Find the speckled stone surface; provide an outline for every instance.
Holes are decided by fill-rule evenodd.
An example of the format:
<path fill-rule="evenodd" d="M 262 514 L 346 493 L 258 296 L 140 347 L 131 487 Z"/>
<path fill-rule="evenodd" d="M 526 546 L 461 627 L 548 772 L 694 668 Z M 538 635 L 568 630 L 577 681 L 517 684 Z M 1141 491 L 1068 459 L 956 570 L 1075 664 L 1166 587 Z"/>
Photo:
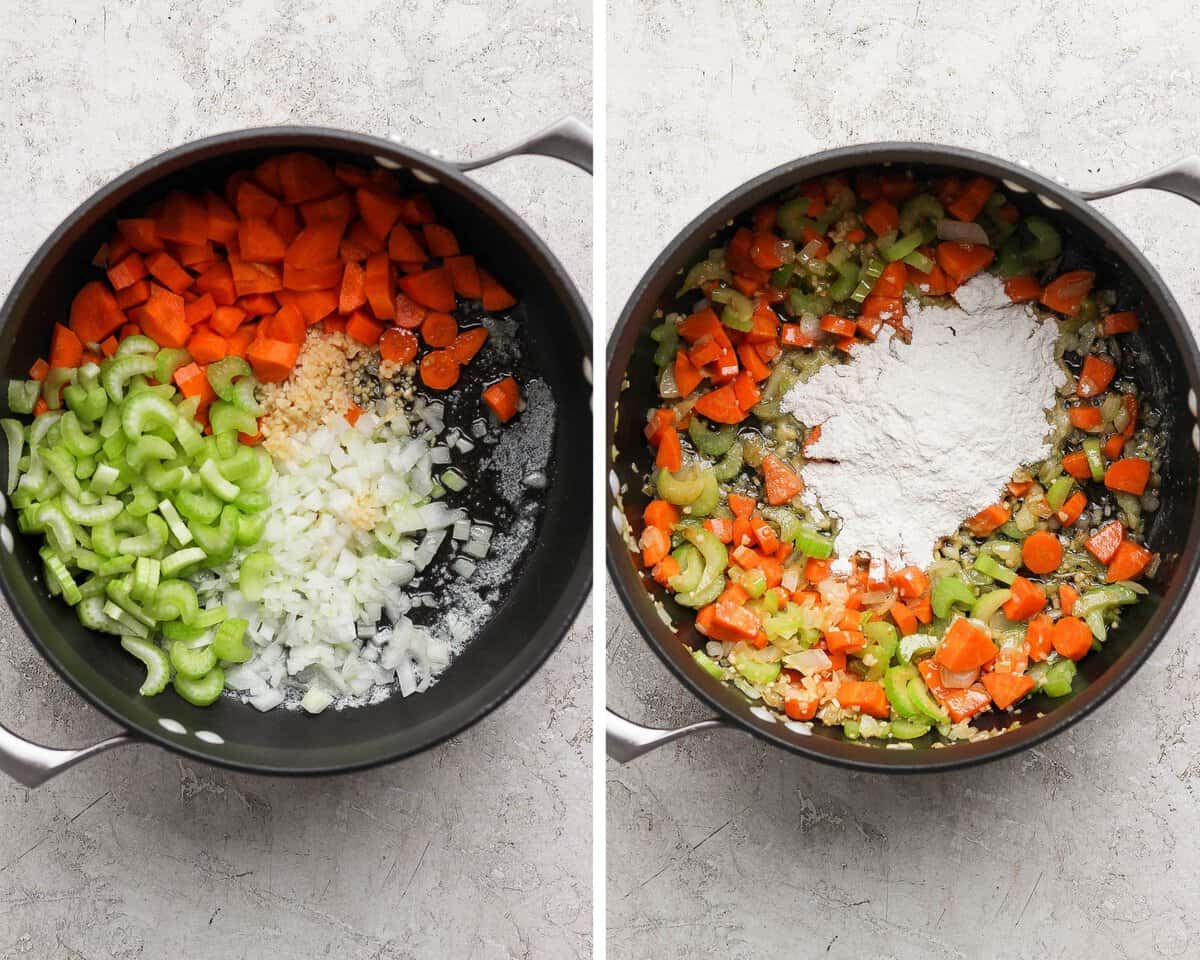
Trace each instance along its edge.
<path fill-rule="evenodd" d="M 1194 596 L 1148 666 L 1086 723 L 1031 752 L 974 771 L 923 778 L 886 779 L 812 765 L 733 732 L 708 733 L 608 771 L 609 960 L 774 956 L 922 960 L 1200 957 L 1200 925 L 1194 908 L 1200 883 L 1200 715 L 1194 690 L 1200 678 L 1200 601 Z M 683 1 L 610 4 L 608 287 L 611 323 L 652 258 L 694 215 L 740 182 L 794 156 L 860 141 L 908 139 L 956 143 L 1018 160 L 1073 184 L 1101 186 L 1133 177 L 1196 150 L 1200 25 L 1180 0 L 1147 6 L 1125 2 L 974 4 L 936 0 L 853 4 Z M 1100 205 L 1147 254 L 1193 320 L 1200 305 L 1200 210 L 1179 197 L 1139 192 Z M 608 605 L 609 703 L 628 716 L 666 727 L 706 715 L 650 653 L 614 598 Z"/>
<path fill-rule="evenodd" d="M 93 760 L 34 792 L 0 780 L 0 958 L 338 958 L 342 960 L 561 958 L 590 956 L 590 623 L 586 612 L 543 671 L 495 714 L 435 752 L 380 770 L 333 780 L 291 781 L 229 774 L 146 747 L 125 748 Z M 591 10 L 587 2 L 357 2 L 332 6 L 305 0 L 245 0 L 235 3 L 119 0 L 102 4 L 9 0 L 0 9 L 0 296 L 51 229 L 90 192 L 134 164 L 183 141 L 241 126 L 291 122 L 348 127 L 467 157 L 504 147 L 568 112 L 589 116 Z M 560 255 L 586 296 L 591 287 L 590 180 L 552 159 L 520 159 L 478 173 L 479 179 L 521 213 Z M 81 745 L 113 729 L 51 672 L 3 609 L 0 622 L 0 720 L 25 734 L 59 745 Z"/>

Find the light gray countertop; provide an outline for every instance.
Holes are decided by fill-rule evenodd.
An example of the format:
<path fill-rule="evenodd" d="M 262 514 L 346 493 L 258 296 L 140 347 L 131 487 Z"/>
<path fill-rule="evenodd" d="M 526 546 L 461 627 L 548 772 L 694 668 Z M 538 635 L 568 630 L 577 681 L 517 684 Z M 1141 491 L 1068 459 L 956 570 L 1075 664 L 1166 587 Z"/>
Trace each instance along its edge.
<path fill-rule="evenodd" d="M 1194 690 L 1200 679 L 1200 607 L 1194 593 L 1169 636 L 1138 675 L 1086 722 L 1036 749 L 973 771 L 911 778 L 881 778 L 815 765 L 734 732 L 707 733 L 608 771 L 609 960 L 710 957 L 957 958 L 1195 957 L 1200 953 L 1196 898 L 1200 883 L 1200 712 Z M 655 0 L 610 4 L 609 95 L 608 295 L 610 324 L 653 257 L 695 214 L 746 179 L 793 157 L 854 142 L 911 139 L 958 144 L 996 154 L 1083 187 L 1117 183 L 1197 150 L 1200 29 L 1187 3 L 1136 5 L 1125 0 L 989 5 L 933 0 L 861 4 Z M 1099 205 L 1149 257 L 1193 320 L 1200 305 L 1200 210 L 1179 197 L 1138 192 Z M 707 715 L 649 651 L 608 590 L 608 703 L 630 718 L 670 726 Z"/>
<path fill-rule="evenodd" d="M 342 778 L 297 781 L 230 774 L 141 745 L 104 754 L 34 792 L 0 780 L 0 958 L 342 958 L 346 959 L 580 957 L 590 956 L 590 619 L 586 611 L 542 671 L 497 712 L 439 749 L 400 764 Z M 273 0 L 75 4 L 59 0 L 15 0 L 5 4 L 0 41 L 0 295 L 4 295 L 34 249 L 74 206 L 106 181 L 164 148 L 222 130 L 276 123 L 319 124 L 387 135 L 455 157 L 479 156 L 508 145 L 566 113 L 591 114 L 589 3 L 403 3 L 364 0 L 339 5 Z M 478 179 L 527 219 L 563 260 L 587 298 L 591 284 L 590 179 L 553 160 L 521 158 L 478 173 Z M 0 719 L 22 733 L 59 745 L 83 744 L 112 728 L 42 662 L 5 609 L 0 612 Z"/>

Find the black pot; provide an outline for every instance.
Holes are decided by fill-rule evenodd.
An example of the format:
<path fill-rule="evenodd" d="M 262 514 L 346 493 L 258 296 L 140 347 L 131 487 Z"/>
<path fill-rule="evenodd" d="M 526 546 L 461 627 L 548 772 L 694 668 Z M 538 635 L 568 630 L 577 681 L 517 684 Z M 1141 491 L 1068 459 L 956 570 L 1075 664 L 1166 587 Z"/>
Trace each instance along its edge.
<path fill-rule="evenodd" d="M 316 718 L 282 709 L 263 714 L 226 698 L 207 708 L 193 707 L 170 691 L 150 699 L 137 695 L 142 668 L 110 638 L 84 631 L 69 608 L 45 595 L 34 539 L 17 536 L 15 552 L 0 552 L 0 585 L 15 616 L 39 650 L 72 686 L 129 732 L 83 750 L 52 750 L 29 743 L 0 727 L 0 767 L 30 786 L 92 753 L 125 741 L 149 740 L 196 759 L 243 770 L 275 774 L 327 774 L 372 766 L 426 749 L 465 729 L 510 696 L 550 654 L 572 623 L 589 589 L 590 529 L 578 521 L 579 503 L 588 501 L 592 475 L 588 431 L 577 428 L 590 420 L 590 316 L 564 269 L 524 221 L 462 172 L 507 156 L 533 153 L 562 158 L 591 172 L 591 132 L 570 117 L 511 150 L 485 161 L 456 165 L 383 139 L 339 130 L 302 127 L 263 128 L 226 133 L 174 149 L 145 162 L 96 193 L 69 216 L 33 256 L 0 311 L 0 366 L 11 380 L 23 378 L 32 361 L 46 351 L 52 324 L 65 318 L 74 290 L 97 273 L 89 262 L 120 216 L 134 215 L 173 187 L 192 188 L 219 184 L 230 173 L 281 151 L 303 149 L 331 161 L 386 165 L 430 195 L 440 216 L 520 298 L 512 314 L 520 323 L 526 365 L 550 386 L 557 406 L 557 426 L 542 525 L 499 610 L 430 690 L 407 698 L 397 696 L 370 707 L 325 712 Z"/>
<path fill-rule="evenodd" d="M 612 452 L 611 475 L 623 491 L 608 519 L 608 564 L 611 578 L 630 615 L 655 653 L 719 718 L 675 730 L 654 730 L 609 714 L 609 753 L 622 762 L 691 731 L 729 724 L 806 757 L 851 768 L 887 772 L 929 771 L 964 766 L 1004 756 L 1042 741 L 1084 717 L 1115 692 L 1150 655 L 1172 623 L 1195 576 L 1200 555 L 1196 398 L 1200 385 L 1200 355 L 1177 303 L 1142 253 L 1087 201 L 1142 186 L 1170 190 L 1200 203 L 1200 160 L 1193 158 L 1111 191 L 1081 194 L 1014 164 L 963 149 L 923 144 L 881 143 L 830 151 L 782 165 L 727 194 L 681 232 L 651 266 L 631 296 L 609 341 L 607 392 L 611 405 L 606 450 Z M 1031 696 L 1007 718 L 994 711 L 989 720 L 998 728 L 1017 718 L 1019 728 L 981 741 L 937 749 L 892 750 L 846 742 L 838 729 L 814 725 L 811 734 L 799 733 L 759 711 L 737 690 L 711 678 L 694 663 L 689 650 L 704 640 L 691 626 L 691 616 L 639 571 L 624 540 L 625 526 L 637 537 L 646 501 L 638 471 L 648 463 L 642 429 L 647 408 L 658 405 L 652 343 L 647 336 L 653 311 L 680 309 L 673 299 L 683 272 L 730 232 L 730 221 L 784 190 L 814 177 L 888 165 L 914 168 L 918 174 L 967 174 L 993 177 L 1025 213 L 1035 211 L 1053 221 L 1064 236 L 1064 266 L 1088 265 L 1099 272 L 1099 285 L 1119 287 L 1122 304 L 1140 311 L 1143 326 L 1132 343 L 1136 347 L 1135 376 L 1153 404 L 1164 411 L 1169 453 L 1162 484 L 1162 505 L 1149 524 L 1148 541 L 1165 559 L 1142 601 L 1127 610 L 1103 648 L 1078 664 L 1087 686 L 1060 700 Z M 668 627 L 655 611 L 654 602 L 663 602 L 682 629 Z"/>

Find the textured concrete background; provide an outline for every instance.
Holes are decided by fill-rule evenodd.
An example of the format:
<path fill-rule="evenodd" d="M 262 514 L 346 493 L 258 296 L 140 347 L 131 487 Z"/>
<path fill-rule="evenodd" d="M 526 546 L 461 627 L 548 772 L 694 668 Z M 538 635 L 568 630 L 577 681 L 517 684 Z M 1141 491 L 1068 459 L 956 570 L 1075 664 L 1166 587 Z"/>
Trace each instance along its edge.
<path fill-rule="evenodd" d="M 269 780 L 225 773 L 145 747 L 127 748 L 92 761 L 34 792 L 0 781 L 0 958 L 318 958 L 555 958 L 588 956 L 590 931 L 589 622 L 586 613 L 544 670 L 501 710 L 439 751 L 379 771 L 324 781 Z M 242 126 L 290 122 L 344 126 L 440 149 L 448 156 L 475 156 L 505 146 L 569 111 L 590 113 L 590 4 L 583 2 L 357 2 L 333 5 L 287 0 L 109 2 L 101 4 L 2 0 L 0 12 L 0 296 L 50 229 L 90 192 L 129 166 L 184 140 Z M 530 221 L 564 261 L 586 296 L 591 285 L 589 180 L 567 166 L 541 159 L 512 161 L 477 175 Z M 23 733 L 62 745 L 86 743 L 112 728 L 56 678 L 4 612 L 0 616 L 0 720 Z"/>
<path fill-rule="evenodd" d="M 967 773 L 901 780 L 857 775 L 804 762 L 734 733 L 710 733 L 609 771 L 609 960 L 699 957 L 958 958 L 1195 957 L 1200 955 L 1200 924 L 1194 909 L 1200 881 L 1200 711 L 1193 693 L 1200 678 L 1200 604 L 1194 595 L 1172 633 L 1138 676 L 1085 724 L 1032 752 Z M 707 204 L 748 178 L 794 156 L 859 141 L 909 139 L 957 143 L 1013 159 L 1081 186 L 1115 183 L 1197 150 L 1200 25 L 1182 0 L 1147 5 L 1121 0 L 978 4 L 937 0 L 864 3 L 655 1 L 610 4 L 608 264 L 610 323 L 655 253 Z M 1200 309 L 1200 211 L 1181 198 L 1143 193 L 1103 202 L 1100 206 L 1148 254 L 1193 319 Z M 609 603 L 609 702 L 628 716 L 664 726 L 705 715 L 648 651 L 615 600 Z"/>

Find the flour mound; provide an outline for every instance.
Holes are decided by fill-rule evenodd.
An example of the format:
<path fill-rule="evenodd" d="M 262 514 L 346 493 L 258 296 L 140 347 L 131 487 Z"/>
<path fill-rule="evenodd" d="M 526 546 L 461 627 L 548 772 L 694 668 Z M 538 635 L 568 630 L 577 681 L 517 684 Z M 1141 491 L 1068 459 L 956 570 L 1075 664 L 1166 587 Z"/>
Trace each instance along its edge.
<path fill-rule="evenodd" d="M 959 288 L 955 295 L 959 305 L 923 306 L 914 300 L 906 305 L 913 336 L 907 345 L 885 326 L 875 342 L 856 347 L 849 363 L 824 366 L 806 382 L 796 384 L 784 397 L 780 407 L 807 426 L 821 425 L 820 439 L 807 450 L 811 461 L 802 469 L 806 485 L 825 511 L 842 520 L 836 548 L 843 558 L 862 551 L 891 564 L 931 562 L 936 541 L 954 532 L 964 520 L 996 501 L 1016 467 L 1043 459 L 1049 453 L 1047 412 L 1066 376 L 1054 357 L 1058 330 L 1054 321 L 1041 321 L 1029 305 L 1010 303 L 998 278 L 983 273 Z"/>

